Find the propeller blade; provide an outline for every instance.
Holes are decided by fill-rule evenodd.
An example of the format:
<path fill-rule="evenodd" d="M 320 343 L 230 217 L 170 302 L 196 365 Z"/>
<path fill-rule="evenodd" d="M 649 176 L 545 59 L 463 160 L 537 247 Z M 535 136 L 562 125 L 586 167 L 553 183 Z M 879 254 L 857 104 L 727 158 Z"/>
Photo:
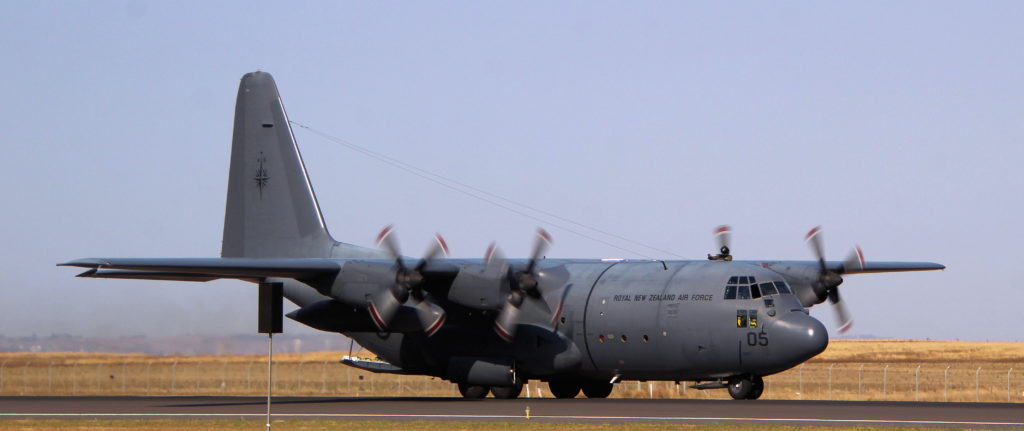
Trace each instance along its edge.
<path fill-rule="evenodd" d="M 544 254 L 552 244 L 552 239 L 549 233 L 542 228 L 538 228 L 537 233 L 537 237 L 534 243 L 533 251 L 531 255 L 530 261 L 526 270 L 527 273 L 532 273 L 536 263 Z"/>
<path fill-rule="evenodd" d="M 434 242 L 420 261 L 415 268 L 415 272 L 420 272 L 424 268 L 432 261 L 442 256 L 446 258 L 449 256 L 449 250 L 446 242 L 442 236 L 437 232 L 434 237 Z"/>
<path fill-rule="evenodd" d="M 511 342 L 513 340 L 518 322 L 519 311 L 520 311 L 519 307 L 509 302 L 504 305 L 494 322 L 494 327 L 495 331 L 501 338 L 507 342 Z"/>
<path fill-rule="evenodd" d="M 807 233 L 805 240 L 810 246 L 818 259 L 823 273 L 827 271 L 826 267 L 822 241 L 821 236 L 821 226 L 816 226 Z"/>
<path fill-rule="evenodd" d="M 435 303 L 429 294 L 424 293 L 422 300 L 418 300 L 414 298 L 410 298 L 410 303 L 414 308 L 421 326 L 425 334 L 429 337 L 435 334 L 444 324 L 446 317 L 444 309 Z"/>
<path fill-rule="evenodd" d="M 841 301 L 838 288 L 832 288 L 829 293 L 829 299 L 834 308 L 836 314 L 839 327 L 838 331 L 841 334 L 847 332 L 852 326 L 853 322 L 852 317 L 845 304 Z"/>
<path fill-rule="evenodd" d="M 865 266 L 865 261 L 863 253 L 859 246 L 854 246 L 847 258 L 844 260 L 843 267 L 843 273 L 854 273 L 861 272 Z"/>
<path fill-rule="evenodd" d="M 401 258 L 401 254 L 397 242 L 391 234 L 394 230 L 394 226 L 391 223 L 383 228 L 377 237 L 377 246 L 382 248 L 390 254 L 392 258 L 396 260 L 399 268 L 404 269 L 404 268 Z"/>
<path fill-rule="evenodd" d="M 382 331 L 387 331 L 388 325 L 406 298 L 400 300 L 395 295 L 391 288 L 381 290 L 368 301 L 368 309 L 372 319 L 376 326 Z"/>
<path fill-rule="evenodd" d="M 731 227 L 727 225 L 721 225 L 714 230 L 714 234 L 720 250 L 721 252 L 723 248 L 727 250 L 729 249 L 731 242 Z M 727 254 L 729 253 L 723 250 L 722 254 Z"/>

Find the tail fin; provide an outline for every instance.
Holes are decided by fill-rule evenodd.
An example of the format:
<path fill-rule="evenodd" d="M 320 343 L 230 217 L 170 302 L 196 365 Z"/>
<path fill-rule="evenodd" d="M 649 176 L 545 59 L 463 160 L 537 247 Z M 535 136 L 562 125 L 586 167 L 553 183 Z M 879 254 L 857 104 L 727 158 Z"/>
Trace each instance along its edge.
<path fill-rule="evenodd" d="M 252 72 L 242 77 L 237 96 L 221 257 L 273 257 L 278 258 L 325 257 L 362 257 L 375 251 L 333 241 L 327 230 L 275 83 L 271 75 L 264 72 Z"/>

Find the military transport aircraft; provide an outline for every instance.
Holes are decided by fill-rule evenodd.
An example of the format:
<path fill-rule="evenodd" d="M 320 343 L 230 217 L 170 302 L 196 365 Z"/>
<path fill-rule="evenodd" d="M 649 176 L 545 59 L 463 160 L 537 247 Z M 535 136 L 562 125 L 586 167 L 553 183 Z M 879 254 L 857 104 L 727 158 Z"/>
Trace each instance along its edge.
<path fill-rule="evenodd" d="M 273 78 L 266 72 L 244 74 L 237 97 L 221 258 L 84 258 L 59 265 L 87 268 L 81 277 L 191 281 L 236 279 L 257 283 L 283 283 L 285 297 L 300 307 L 287 317 L 320 330 L 343 333 L 379 356 L 378 361 L 348 360 L 348 364 L 374 371 L 435 376 L 456 382 L 463 397 L 516 398 L 527 380 L 547 381 L 554 397 L 573 398 L 581 391 L 589 398 L 606 398 L 618 380 L 694 381 L 699 389 L 726 388 L 734 399 L 758 399 L 764 388 L 762 377 L 787 370 L 822 352 L 829 343 L 825 327 L 805 309 L 828 300 L 836 307 L 842 330 L 852 322 L 840 299 L 838 287 L 844 274 L 945 269 L 941 264 L 921 262 L 865 262 L 858 248 L 846 261 L 826 261 L 818 227 L 807 236 L 817 261 L 734 261 L 728 248 L 730 230 L 723 226 L 716 231 L 721 252 L 704 260 L 615 260 L 542 258 L 552 239 L 542 229 L 529 259 L 506 259 L 492 246 L 482 259 L 447 259 L 447 247 L 441 237 L 423 259 L 402 257 L 390 225 L 379 234 L 377 250 L 335 241 L 327 230 Z"/>

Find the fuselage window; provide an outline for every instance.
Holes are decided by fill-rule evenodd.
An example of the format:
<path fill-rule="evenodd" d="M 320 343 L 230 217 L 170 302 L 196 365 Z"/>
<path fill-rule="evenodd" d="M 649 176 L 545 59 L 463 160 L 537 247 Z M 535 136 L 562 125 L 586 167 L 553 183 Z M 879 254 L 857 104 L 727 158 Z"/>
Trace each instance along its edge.
<path fill-rule="evenodd" d="M 737 328 L 747 328 L 747 310 L 737 310 L 737 318 L 736 322 L 737 324 Z"/>
<path fill-rule="evenodd" d="M 749 327 L 752 328 L 757 328 L 758 323 L 757 316 L 757 310 L 749 310 L 748 315 L 748 319 Z"/>
<path fill-rule="evenodd" d="M 737 286 L 733 285 L 728 285 L 730 286 L 726 286 L 724 297 L 727 300 L 736 299 L 736 294 Z"/>
<path fill-rule="evenodd" d="M 728 284 L 732 284 L 733 285 L 738 284 L 738 278 L 737 276 L 733 276 L 728 280 Z"/>
<path fill-rule="evenodd" d="M 776 295 L 778 293 L 773 283 L 769 282 L 764 282 L 759 285 L 762 296 Z"/>
<path fill-rule="evenodd" d="M 750 291 L 750 287 L 746 285 L 740 285 L 742 286 L 738 286 L 737 299 L 751 299 Z"/>
<path fill-rule="evenodd" d="M 774 282 L 775 287 L 777 288 L 780 294 L 785 293 L 787 294 L 791 292 L 789 288 L 786 284 L 785 282 L 775 281 L 777 282 Z"/>
<path fill-rule="evenodd" d="M 750 285 L 751 295 L 753 299 L 757 299 L 761 297 L 761 293 L 757 284 Z"/>
<path fill-rule="evenodd" d="M 746 276 L 741 276 L 743 277 L 739 277 L 739 284 L 748 284 L 748 277 Z"/>

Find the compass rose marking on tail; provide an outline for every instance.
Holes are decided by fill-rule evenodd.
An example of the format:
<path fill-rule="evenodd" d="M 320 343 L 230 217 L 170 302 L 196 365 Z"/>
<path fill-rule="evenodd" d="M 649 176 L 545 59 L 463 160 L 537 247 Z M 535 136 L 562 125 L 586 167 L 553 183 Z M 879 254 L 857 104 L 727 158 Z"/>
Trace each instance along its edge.
<path fill-rule="evenodd" d="M 267 185 L 269 178 L 268 172 L 264 166 L 266 159 L 261 151 L 257 159 L 258 164 L 256 172 L 254 179 L 259 190 L 261 199 L 263 190 Z"/>

